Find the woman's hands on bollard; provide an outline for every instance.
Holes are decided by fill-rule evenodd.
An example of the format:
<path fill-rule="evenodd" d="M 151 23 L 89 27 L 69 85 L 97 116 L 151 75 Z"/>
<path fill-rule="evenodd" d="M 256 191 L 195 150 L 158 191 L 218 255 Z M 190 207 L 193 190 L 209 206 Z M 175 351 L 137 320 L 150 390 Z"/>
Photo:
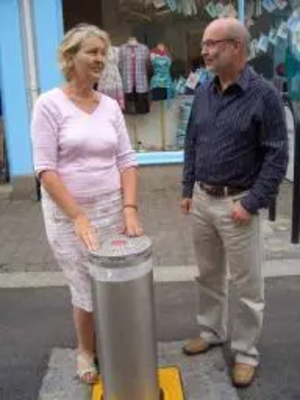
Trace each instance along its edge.
<path fill-rule="evenodd" d="M 93 251 L 98 249 L 99 247 L 99 239 L 97 236 L 96 230 L 94 228 L 87 217 L 84 213 L 82 213 L 77 216 L 74 221 L 75 232 L 77 237 L 81 240 L 89 251 Z"/>
<path fill-rule="evenodd" d="M 124 210 L 124 230 L 120 233 L 124 233 L 130 237 L 141 236 L 144 234 L 143 229 L 140 223 L 138 217 L 137 210 L 138 209 L 129 207 L 125 207 Z"/>

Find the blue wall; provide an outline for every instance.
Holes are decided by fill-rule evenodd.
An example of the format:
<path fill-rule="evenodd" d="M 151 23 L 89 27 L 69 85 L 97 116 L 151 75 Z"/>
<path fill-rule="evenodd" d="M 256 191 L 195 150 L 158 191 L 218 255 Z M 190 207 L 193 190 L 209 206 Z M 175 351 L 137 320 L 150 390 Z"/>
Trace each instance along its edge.
<path fill-rule="evenodd" d="M 18 0 L 0 0 L 0 14 L 1 18 L 0 29 L 0 57 L 1 85 L 6 136 L 10 169 L 10 174 L 12 178 L 19 176 L 31 174 L 32 172 L 31 150 L 29 130 L 29 111 L 27 105 L 27 100 L 25 74 L 23 60 L 21 33 L 21 28 L 18 5 Z"/>
<path fill-rule="evenodd" d="M 20 19 L 19 0 L 0 0 L 0 14 L 1 18 L 0 29 L 0 55 L 1 89 L 6 136 L 10 169 L 10 174 L 12 178 L 20 176 L 29 175 L 33 173 L 30 133 L 30 122 L 31 112 L 28 108 L 26 86 L 26 81 L 21 30 L 22 23 Z M 37 65 L 40 91 L 43 92 L 59 84 L 61 79 L 57 66 L 56 57 L 57 48 L 62 36 L 63 28 L 61 0 L 34 0 L 32 4 L 35 23 L 35 31 L 37 54 Z"/>
<path fill-rule="evenodd" d="M 33 0 L 33 11 L 35 22 L 35 31 L 37 54 L 37 61 L 40 91 L 43 92 L 48 90 L 60 84 L 62 80 L 57 63 L 57 48 L 62 38 L 63 32 L 62 0 Z"/>

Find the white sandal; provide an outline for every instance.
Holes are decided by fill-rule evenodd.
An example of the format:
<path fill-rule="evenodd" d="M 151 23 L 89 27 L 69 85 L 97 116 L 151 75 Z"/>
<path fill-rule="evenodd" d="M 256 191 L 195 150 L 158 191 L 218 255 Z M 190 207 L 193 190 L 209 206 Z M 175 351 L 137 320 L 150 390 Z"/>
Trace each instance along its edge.
<path fill-rule="evenodd" d="M 99 373 L 96 365 L 93 359 L 92 359 L 84 353 L 80 353 L 77 357 L 77 376 L 81 383 L 82 383 L 90 385 L 94 384 L 97 380 L 99 376 Z M 88 379 L 88 375 L 90 376 Z"/>

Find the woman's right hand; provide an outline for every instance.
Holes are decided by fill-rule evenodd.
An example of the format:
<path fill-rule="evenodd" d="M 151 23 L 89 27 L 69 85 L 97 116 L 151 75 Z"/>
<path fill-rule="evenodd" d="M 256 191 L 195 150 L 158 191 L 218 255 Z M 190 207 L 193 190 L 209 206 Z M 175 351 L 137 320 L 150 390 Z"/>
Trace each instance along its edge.
<path fill-rule="evenodd" d="M 77 237 L 83 242 L 87 249 L 87 250 L 92 251 L 97 250 L 99 247 L 99 239 L 96 232 L 86 215 L 82 213 L 77 216 L 74 221 L 75 232 Z"/>

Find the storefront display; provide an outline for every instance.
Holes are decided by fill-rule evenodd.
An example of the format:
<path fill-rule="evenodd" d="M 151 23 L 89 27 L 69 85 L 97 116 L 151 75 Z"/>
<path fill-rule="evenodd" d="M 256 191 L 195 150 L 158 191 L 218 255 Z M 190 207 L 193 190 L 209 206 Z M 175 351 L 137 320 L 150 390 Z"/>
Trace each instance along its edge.
<path fill-rule="evenodd" d="M 126 109 L 125 108 L 124 91 L 123 84 L 119 69 L 119 50 L 116 46 L 111 46 L 108 50 L 106 60 L 106 64 L 98 84 L 98 89 L 99 91 L 116 100 L 119 104 L 122 110 Z"/>
<path fill-rule="evenodd" d="M 138 40 L 134 37 L 130 37 L 127 42 L 120 47 L 119 58 L 119 63 L 125 94 L 125 113 L 132 114 L 145 114 L 150 111 L 149 96 L 149 84 L 148 80 L 149 70 L 149 50 L 147 46 L 138 42 Z"/>
<path fill-rule="evenodd" d="M 251 35 L 250 58 L 249 63 L 257 72 L 267 78 L 281 91 L 288 92 L 293 99 L 300 100 L 300 70 L 299 51 L 300 45 L 299 0 L 92 0 L 85 2 L 78 0 L 59 0 L 46 2 L 31 2 L 33 34 L 37 76 L 33 91 L 39 90 L 44 92 L 61 83 L 56 61 L 57 49 L 65 31 L 82 22 L 94 24 L 106 30 L 111 37 L 113 51 L 107 65 L 115 65 L 116 78 L 104 78 L 99 84 L 99 89 L 117 100 L 123 109 L 132 142 L 139 152 L 155 154 L 139 154 L 139 163 L 144 165 L 182 161 L 182 150 L 190 108 L 196 88 L 208 81 L 209 76 L 202 63 L 199 45 L 205 28 L 213 19 L 222 16 L 238 16 L 250 30 Z M 24 15 L 19 13 L 18 7 L 7 7 L 0 0 L 0 9 L 5 23 L 1 24 L 2 57 L 0 82 L 5 112 L 5 136 L 0 132 L 0 157 L 2 165 L 4 146 L 5 171 L 8 171 L 8 153 L 12 183 L 31 174 L 32 168 L 28 122 L 30 118 L 27 93 L 25 89 L 30 87 L 27 72 L 28 63 L 26 38 L 32 35 L 22 35 Z M 160 42 L 167 48 L 171 60 L 170 71 L 173 96 L 164 100 L 167 91 L 152 92 L 151 54 Z M 143 74 L 144 86 L 141 90 L 137 88 L 136 73 L 133 61 L 137 55 L 120 49 L 128 49 L 128 45 L 135 41 L 145 48 Z M 24 88 L 17 97 L 11 87 L 11 81 L 19 88 Z M 125 97 L 127 106 L 125 110 Z"/>
<path fill-rule="evenodd" d="M 179 150 L 184 148 L 184 144 L 186 133 L 187 128 L 190 115 L 193 101 L 193 96 L 183 96 L 182 98 L 182 102 L 179 107 L 178 124 L 176 132 L 176 146 Z"/>
<path fill-rule="evenodd" d="M 170 71 L 172 60 L 167 48 L 164 43 L 159 43 L 156 47 L 152 49 L 150 55 L 150 59 L 152 70 L 152 75 L 150 83 L 151 93 L 151 101 L 160 101 L 164 100 L 169 99 L 173 96 L 173 84 Z"/>
<path fill-rule="evenodd" d="M 293 12 L 287 23 L 289 34 L 289 43 L 287 51 L 287 63 L 286 61 L 287 69 L 287 76 L 289 84 L 289 95 L 292 100 L 300 101 L 300 4 Z"/>
<path fill-rule="evenodd" d="M 122 80 L 125 104 L 124 114 L 133 144 L 137 151 L 141 152 L 174 151 L 182 149 L 186 130 L 187 116 L 186 108 L 190 108 L 196 88 L 208 77 L 201 61 L 200 49 L 195 50 L 195 46 L 190 45 L 192 37 L 198 47 L 201 40 L 202 33 L 210 18 L 203 6 L 207 2 L 198 0 L 159 0 L 143 2 L 136 1 L 103 0 L 103 28 L 109 32 L 113 46 L 119 48 L 119 69 Z M 237 6 L 236 2 L 227 1 L 225 6 L 232 5 Z M 116 24 L 116 12 L 120 22 Z M 189 101 L 187 106 L 186 99 L 189 95 Z"/>
<path fill-rule="evenodd" d="M 109 66 L 119 58 L 119 78 L 110 78 L 111 86 L 118 82 L 117 86 L 114 90 L 105 88 L 104 81 L 108 82 L 104 74 L 103 81 L 99 83 L 99 89 L 117 99 L 122 106 L 134 147 L 140 152 L 182 150 L 194 93 L 200 85 L 205 85 L 212 76 L 205 68 L 199 47 L 204 29 L 211 20 L 221 17 L 237 17 L 241 2 L 227 0 L 148 0 L 144 2 L 136 0 L 103 0 L 103 27 L 109 32 L 113 44 L 114 57 L 109 55 Z M 250 64 L 257 72 L 273 82 L 280 90 L 286 90 L 287 73 L 294 91 L 300 92 L 300 58 L 294 57 L 287 70 L 285 66 L 287 57 L 292 57 L 292 52 L 300 54 L 300 22 L 294 6 L 294 2 L 285 0 L 249 0 L 244 3 L 245 24 L 249 28 L 251 36 L 249 59 Z M 119 14 L 119 24 L 115 25 L 116 9 Z M 288 44 L 289 36 L 292 43 L 289 56 Z M 120 95 L 123 90 L 124 102 Z"/>

